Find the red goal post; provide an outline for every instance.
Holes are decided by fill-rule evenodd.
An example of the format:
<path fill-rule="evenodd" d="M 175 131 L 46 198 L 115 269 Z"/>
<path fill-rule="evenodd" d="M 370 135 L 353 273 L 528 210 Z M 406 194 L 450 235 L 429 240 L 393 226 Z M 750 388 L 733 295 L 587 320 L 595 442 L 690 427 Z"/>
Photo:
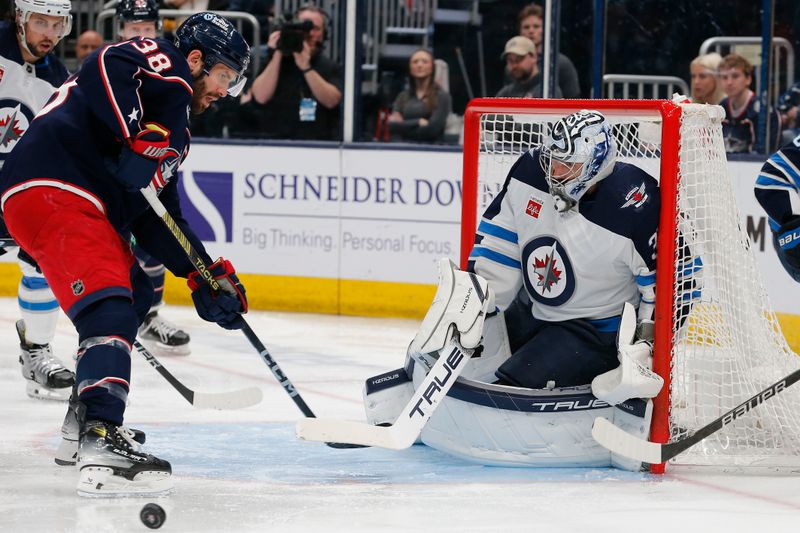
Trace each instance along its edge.
<path fill-rule="evenodd" d="M 797 366 L 797 359 L 786 344 L 763 289 L 746 234 L 742 231 L 727 173 L 721 134 L 722 108 L 678 103 L 666 100 L 577 100 L 494 98 L 472 100 L 466 110 L 464 120 L 463 191 L 460 262 L 466 268 L 479 218 L 513 162 L 523 153 L 540 142 L 547 125 L 580 108 L 598 110 L 610 121 L 618 145 L 619 159 L 639 165 L 660 181 L 661 208 L 657 252 L 654 369 L 666 382 L 655 401 L 650 440 L 664 444 L 694 431 Z M 682 456 L 688 463 L 747 466 L 785 461 L 787 456 L 800 455 L 800 418 L 792 413 L 800 399 L 796 396 L 765 406 L 758 421 L 745 421 Z M 692 250 L 690 262 L 679 256 L 678 242 Z M 664 465 L 654 465 L 653 472 L 664 472 Z"/>

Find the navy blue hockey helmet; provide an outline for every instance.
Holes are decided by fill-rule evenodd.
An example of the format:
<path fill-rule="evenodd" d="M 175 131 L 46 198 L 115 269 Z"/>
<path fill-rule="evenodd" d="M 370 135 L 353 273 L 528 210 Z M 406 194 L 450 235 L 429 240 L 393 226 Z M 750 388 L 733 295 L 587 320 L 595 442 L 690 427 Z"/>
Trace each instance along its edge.
<path fill-rule="evenodd" d="M 233 69 L 237 74 L 236 78 L 228 83 L 228 95 L 237 96 L 241 91 L 246 81 L 244 74 L 249 64 L 250 58 L 250 47 L 231 22 L 220 16 L 210 12 L 202 12 L 189 16 L 176 31 L 175 43 L 178 49 L 186 56 L 193 50 L 198 49 L 203 53 L 205 74 L 209 74 L 214 65 L 221 63 Z"/>

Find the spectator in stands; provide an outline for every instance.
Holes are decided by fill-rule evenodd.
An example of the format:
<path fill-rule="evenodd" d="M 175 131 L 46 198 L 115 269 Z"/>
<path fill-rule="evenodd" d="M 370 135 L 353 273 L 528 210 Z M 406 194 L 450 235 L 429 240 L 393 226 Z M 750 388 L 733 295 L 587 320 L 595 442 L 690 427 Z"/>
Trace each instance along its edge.
<path fill-rule="evenodd" d="M 725 96 L 719 77 L 719 68 L 722 58 L 718 53 L 709 53 L 697 57 L 690 63 L 691 85 L 691 97 L 692 103 L 708 104 L 717 105 Z"/>
<path fill-rule="evenodd" d="M 800 135 L 800 124 L 798 121 L 798 106 L 800 106 L 800 82 L 797 82 L 779 97 L 778 108 L 781 118 L 781 123 L 783 128 L 781 145 L 791 141 L 798 135 Z"/>
<path fill-rule="evenodd" d="M 99 33 L 93 30 L 86 30 L 78 37 L 76 45 L 76 55 L 78 62 L 78 66 L 83 63 L 84 58 L 103 45 L 103 38 Z"/>
<path fill-rule="evenodd" d="M 539 71 L 543 71 L 543 10 L 541 6 L 536 4 L 529 4 L 520 11 L 517 18 L 519 35 L 526 37 L 535 43 Z M 557 57 L 557 84 L 564 98 L 577 98 L 581 95 L 577 71 L 571 60 L 560 52 Z"/>
<path fill-rule="evenodd" d="M 428 50 L 418 49 L 409 58 L 409 88 L 400 93 L 394 101 L 392 112 L 387 120 L 392 141 L 433 142 L 439 142 L 443 140 L 446 121 L 452 109 L 451 96 L 434 81 L 434 57 Z"/>
<path fill-rule="evenodd" d="M 502 88 L 498 93 L 497 97 L 542 97 L 542 78 L 537 61 L 537 52 L 534 42 L 526 37 L 516 35 L 506 43 L 501 59 L 505 60 L 507 67 L 507 71 L 513 81 Z M 558 98 L 563 97 L 560 88 L 556 86 L 556 94 L 551 96 Z"/>
<path fill-rule="evenodd" d="M 753 67 L 748 60 L 737 54 L 733 53 L 724 57 L 720 67 L 720 80 L 726 96 L 719 104 L 725 109 L 726 116 L 722 124 L 726 151 L 730 153 L 745 153 L 753 151 L 757 141 L 758 121 L 760 104 L 755 94 L 750 88 L 752 80 Z M 780 139 L 780 117 L 776 111 L 771 119 L 772 125 L 770 139 L 770 145 L 766 151 L 771 152 L 775 150 Z"/>
<path fill-rule="evenodd" d="M 302 36 L 302 48 L 299 52 L 286 49 L 286 45 L 291 43 L 291 39 L 281 37 L 282 31 L 273 31 L 268 40 L 268 61 L 266 66 L 254 81 L 249 93 L 240 100 L 257 113 L 260 126 L 257 136 L 267 138 L 316 140 L 334 140 L 338 138 L 339 105 L 342 97 L 340 66 L 323 54 L 327 17 L 323 10 L 313 5 L 300 7 L 294 16 L 297 22 L 310 21 L 312 28 Z M 242 119 L 246 119 L 247 113 L 243 113 Z"/>

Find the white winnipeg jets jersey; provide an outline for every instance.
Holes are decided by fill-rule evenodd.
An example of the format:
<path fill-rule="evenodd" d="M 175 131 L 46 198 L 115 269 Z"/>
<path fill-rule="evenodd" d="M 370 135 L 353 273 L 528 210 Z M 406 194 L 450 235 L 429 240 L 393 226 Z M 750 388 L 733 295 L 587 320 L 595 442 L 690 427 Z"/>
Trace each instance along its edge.
<path fill-rule="evenodd" d="M 13 148 L 21 137 L 27 130 L 30 123 L 38 112 L 45 104 L 55 90 L 49 83 L 26 72 L 25 68 L 13 61 L 0 56 L 0 168 L 4 162 L 7 155 Z"/>
<path fill-rule="evenodd" d="M 502 189 L 487 209 L 480 222 L 470 260 L 470 270 L 486 278 L 495 293 L 497 306 L 502 310 L 507 308 L 523 286 L 530 297 L 533 317 L 546 321 L 560 321 L 580 318 L 598 320 L 619 316 L 626 301 L 640 308 L 640 302 L 648 304 L 640 309 L 639 318 L 650 318 L 654 301 L 656 235 L 660 203 L 657 181 L 635 165 L 618 162 L 609 176 L 599 182 L 594 190 L 584 195 L 576 208 L 563 213 L 557 213 L 539 159 L 539 151 L 532 151 L 523 155 L 511 169 Z M 643 308 L 648 308 L 648 316 L 642 316 Z"/>

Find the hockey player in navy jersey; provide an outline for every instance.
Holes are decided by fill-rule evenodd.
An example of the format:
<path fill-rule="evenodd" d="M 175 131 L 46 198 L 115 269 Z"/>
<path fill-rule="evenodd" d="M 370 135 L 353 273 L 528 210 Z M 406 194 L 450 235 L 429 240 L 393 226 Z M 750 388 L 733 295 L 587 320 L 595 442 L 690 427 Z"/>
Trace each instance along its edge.
<path fill-rule="evenodd" d="M 756 180 L 755 189 L 756 198 L 766 212 L 779 259 L 787 272 L 794 280 L 800 282 L 800 135 L 782 147 L 765 162 Z"/>
<path fill-rule="evenodd" d="M 70 12 L 71 6 L 69 0 L 15 0 L 15 21 L 0 23 L 0 52 L 3 74 L 0 80 L 0 117 L 4 125 L 0 134 L 0 166 L 25 132 L 30 123 L 52 94 L 68 77 L 68 71 L 53 52 L 54 47 L 70 32 L 72 19 Z M 45 278 L 25 252 L 19 251 L 18 256 L 22 276 L 18 288 L 18 302 L 22 319 L 15 324 L 20 341 L 19 358 L 28 396 L 41 399 L 67 400 L 74 382 L 74 375 L 53 353 L 51 343 L 54 337 L 59 313 L 58 304 Z"/>
<path fill-rule="evenodd" d="M 77 328 L 80 346 L 76 368 L 77 418 L 80 427 L 78 492 L 84 495 L 165 493 L 172 489 L 170 463 L 143 452 L 131 433 L 122 426 L 130 379 L 130 350 L 138 329 L 153 300 L 152 284 L 135 260 L 129 244 L 129 236 L 178 276 L 188 278 L 198 315 L 231 330 L 242 326 L 240 314 L 247 310 L 246 294 L 230 262 L 221 258 L 214 262 L 181 214 L 176 182 L 178 166 L 189 150 L 188 112 L 201 113 L 217 99 L 240 92 L 249 60 L 249 47 L 229 21 L 208 11 L 190 16 L 176 32 L 176 44 L 160 39 L 137 39 L 102 48 L 87 58 L 78 74 L 60 87 L 7 160 L 0 176 L 0 205 L 7 228 L 18 244 L 32 256 L 50 282 L 59 304 Z M 164 205 L 224 290 L 217 293 L 199 276 L 181 248 L 139 191 L 148 186 L 157 190 Z"/>
<path fill-rule="evenodd" d="M 165 266 L 151 256 L 141 246 L 134 246 L 134 252 L 139 263 L 150 278 L 154 288 L 154 296 L 152 305 L 140 327 L 138 334 L 140 339 L 150 351 L 157 355 L 188 355 L 190 351 L 190 336 L 183 330 L 164 318 L 159 312 L 164 305 L 163 298 L 165 279 Z M 138 37 L 153 39 L 158 36 L 161 25 L 157 0 L 119 0 L 116 10 L 120 40 L 126 40 Z"/>

